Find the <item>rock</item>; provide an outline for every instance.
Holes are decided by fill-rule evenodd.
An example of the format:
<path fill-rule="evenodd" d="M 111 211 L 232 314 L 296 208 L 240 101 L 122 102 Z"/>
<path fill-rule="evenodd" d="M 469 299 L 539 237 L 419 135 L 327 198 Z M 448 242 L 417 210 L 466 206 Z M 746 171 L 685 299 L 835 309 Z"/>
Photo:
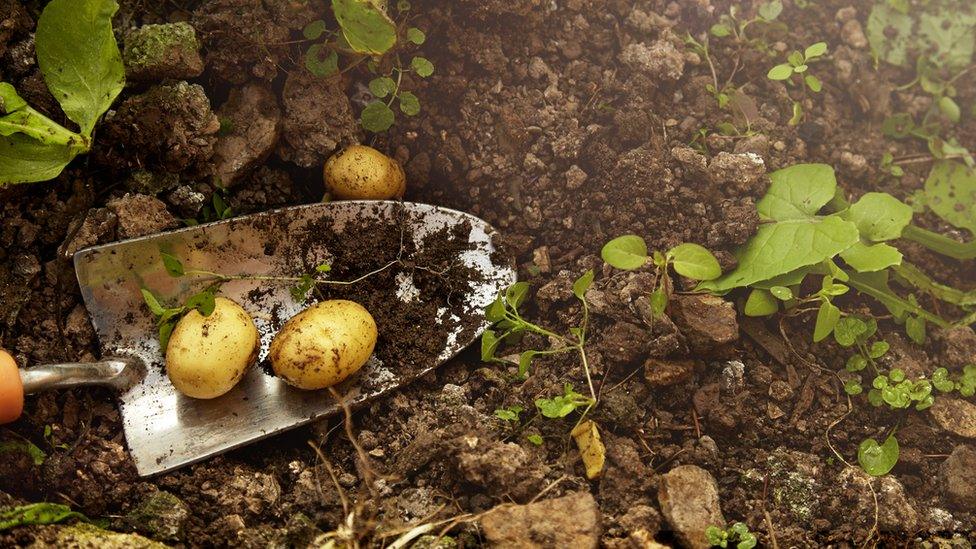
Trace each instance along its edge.
<path fill-rule="evenodd" d="M 623 321 L 617 321 L 609 329 L 604 332 L 595 345 L 596 350 L 609 360 L 624 364 L 636 361 L 646 353 L 646 343 L 650 335 L 648 330 L 638 325 Z"/>
<path fill-rule="evenodd" d="M 878 525 L 879 531 L 915 533 L 920 525 L 920 518 L 914 504 L 908 497 L 902 484 L 892 475 L 878 478 L 870 476 L 859 468 L 848 466 L 837 475 L 834 485 L 839 488 L 837 492 L 847 499 L 839 509 L 834 510 L 841 514 L 836 518 L 856 516 L 866 526 L 870 526 L 876 508 L 871 486 L 872 482 L 877 496 Z"/>
<path fill-rule="evenodd" d="M 519 444 L 495 441 L 489 442 L 476 442 L 473 446 L 462 440 L 462 450 L 458 456 L 458 465 L 465 479 L 472 483 L 487 489 L 489 494 L 508 494 L 517 499 L 531 497 L 543 487 L 545 475 L 549 472 L 548 466 L 532 460 L 527 452 Z"/>
<path fill-rule="evenodd" d="M 719 502 L 719 494 L 717 482 L 708 471 L 694 465 L 682 465 L 674 468 L 660 478 L 658 493 L 658 500 L 665 519 L 679 540 L 687 547 L 694 549 L 708 549 L 711 545 L 704 534 L 709 526 L 726 524 Z"/>
<path fill-rule="evenodd" d="M 682 383 L 692 378 L 696 362 L 692 360 L 669 360 L 653 358 L 648 358 L 644 364 L 644 373 L 645 379 L 650 386 L 656 388 L 672 386 Z"/>
<path fill-rule="evenodd" d="M 207 196 L 200 192 L 194 190 L 188 185 L 181 185 L 177 187 L 165 197 L 167 202 L 176 208 L 177 212 L 185 218 L 195 218 L 200 212 L 205 203 L 207 203 Z"/>
<path fill-rule="evenodd" d="M 948 458 L 944 461 L 941 467 L 941 474 L 943 485 L 942 493 L 946 495 L 949 503 L 959 510 L 964 511 L 970 511 L 976 507 L 976 448 L 966 445 L 959 445 L 952 452 Z"/>
<path fill-rule="evenodd" d="M 709 353 L 719 347 L 736 341 L 739 333 L 736 312 L 733 304 L 719 297 L 701 294 L 677 295 L 671 300 L 672 318 L 680 331 L 688 341 L 689 348 L 694 353 Z"/>
<path fill-rule="evenodd" d="M 481 524 L 486 539 L 493 547 L 506 548 L 535 548 L 556 547 L 567 549 L 598 548 L 601 531 L 599 510 L 592 495 L 587 492 L 578 492 L 565 496 L 525 505 L 506 504 L 496 507 L 482 518 Z"/>
<path fill-rule="evenodd" d="M 774 400 L 778 402 L 782 402 L 786 401 L 792 397 L 794 393 L 793 388 L 786 381 L 780 380 L 775 380 L 770 384 L 768 392 L 769 396 Z"/>
<path fill-rule="evenodd" d="M 151 540 L 136 534 L 123 534 L 107 531 L 90 524 L 82 523 L 74 525 L 45 527 L 29 547 L 33 549 L 60 549 L 64 548 L 79 549 L 167 549 L 166 545 Z"/>
<path fill-rule="evenodd" d="M 649 46 L 643 43 L 633 43 L 624 47 L 619 56 L 620 61 L 631 68 L 644 73 L 653 80 L 673 82 L 679 80 L 683 74 L 685 61 L 684 54 L 679 50 L 668 40 L 658 40 Z"/>
<path fill-rule="evenodd" d="M 118 238 L 133 238 L 156 233 L 179 226 L 178 220 L 170 214 L 161 200 L 147 195 L 135 194 L 127 194 L 121 198 L 112 200 L 107 203 L 107 208 L 118 218 Z"/>
<path fill-rule="evenodd" d="M 206 162 L 210 160 L 220 123 L 212 111 L 209 100 L 201 86 L 181 81 L 176 83 L 156 86 L 141 94 L 125 99 L 112 116 L 106 118 L 102 126 L 105 138 L 96 141 L 96 155 L 100 161 L 116 168 L 126 170 L 138 168 L 154 171 L 177 173 L 193 169 L 204 170 Z M 98 143 L 113 143 L 112 149 L 98 149 Z"/>
<path fill-rule="evenodd" d="M 321 80 L 304 71 L 297 70 L 291 72 L 285 82 L 282 98 L 284 109 L 282 133 L 283 138 L 278 148 L 278 153 L 281 158 L 306 168 L 318 166 L 339 147 L 360 142 L 363 138 L 360 126 L 354 115 L 347 95 L 337 79 Z"/>
<path fill-rule="evenodd" d="M 706 173 L 707 169 L 707 158 L 695 149 L 685 145 L 681 145 L 672 148 L 670 152 L 672 157 L 677 161 L 686 169 L 691 173 L 688 175 L 701 175 Z"/>
<path fill-rule="evenodd" d="M 217 114 L 221 124 L 222 130 L 214 147 L 215 174 L 220 185 L 227 188 L 232 186 L 261 163 L 271 154 L 279 139 L 281 123 L 281 114 L 276 97 L 268 87 L 260 84 L 250 84 L 240 88 L 233 89 L 228 100 L 222 105 Z"/>
<path fill-rule="evenodd" d="M 712 158 L 708 165 L 707 172 L 711 180 L 718 185 L 728 185 L 739 191 L 746 192 L 760 191 L 759 187 L 763 186 L 763 177 L 766 172 L 765 163 L 760 155 L 750 152 L 734 154 L 722 151 Z"/>
<path fill-rule="evenodd" d="M 155 195 L 178 187 L 180 183 L 180 179 L 178 175 L 173 173 L 154 173 L 147 170 L 135 170 L 129 176 L 125 183 L 126 188 L 132 192 L 156 196 Z"/>
<path fill-rule="evenodd" d="M 565 172 L 566 184 L 568 189 L 572 190 L 576 190 L 582 187 L 588 177 L 588 174 L 576 165 L 574 164 Z"/>
<path fill-rule="evenodd" d="M 157 491 L 150 494 L 132 511 L 125 516 L 124 521 L 128 526 L 137 532 L 159 540 L 168 541 L 179 541 L 183 535 L 184 526 L 189 516 L 188 508 L 179 498 L 165 491 Z"/>
<path fill-rule="evenodd" d="M 969 364 L 976 364 L 976 333 L 970 326 L 961 326 L 951 328 L 943 332 L 942 336 L 944 348 L 943 354 L 946 367 L 960 369 Z"/>
<path fill-rule="evenodd" d="M 937 424 L 947 431 L 959 436 L 967 438 L 976 438 L 976 405 L 965 400 L 945 397 L 938 397 L 930 410 L 932 416 Z"/>
<path fill-rule="evenodd" d="M 125 36 L 123 56 L 127 79 L 137 81 L 160 81 L 166 79 L 188 79 L 197 77 L 203 72 L 204 64 L 200 54 L 200 45 L 193 27 L 184 21 L 175 23 L 146 25 L 130 31 Z"/>
<path fill-rule="evenodd" d="M 267 510 L 274 510 L 281 495 L 281 488 L 274 476 L 268 474 L 256 472 L 250 473 L 238 468 L 231 480 L 218 488 L 217 503 L 220 507 L 226 508 L 230 513 L 259 515 Z"/>
<path fill-rule="evenodd" d="M 116 231 L 118 224 L 118 216 L 108 208 L 95 208 L 89 210 L 82 219 L 72 222 L 68 232 L 71 236 L 70 240 L 65 240 L 59 248 L 58 252 L 61 257 L 70 258 L 80 249 L 102 243 L 108 242 L 115 239 Z"/>

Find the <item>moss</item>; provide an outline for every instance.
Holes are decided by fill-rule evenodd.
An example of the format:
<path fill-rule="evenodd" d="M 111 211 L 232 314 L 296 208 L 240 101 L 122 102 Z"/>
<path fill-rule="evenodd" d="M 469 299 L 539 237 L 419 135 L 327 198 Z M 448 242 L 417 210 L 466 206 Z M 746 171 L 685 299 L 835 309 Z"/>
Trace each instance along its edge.
<path fill-rule="evenodd" d="M 126 34 L 123 60 L 129 77 L 138 80 L 144 80 L 170 78 L 191 78 L 199 75 L 204 68 L 199 52 L 201 45 L 192 26 L 184 22 L 156 25 L 145 25 Z"/>
<path fill-rule="evenodd" d="M 105 530 L 89 524 L 79 524 L 70 526 L 49 528 L 29 547 L 33 549 L 40 549 L 69 547 L 77 549 L 167 549 L 166 545 L 151 540 L 136 534 L 122 534 Z"/>
<path fill-rule="evenodd" d="M 459 546 L 454 538 L 446 536 L 438 538 L 437 536 L 428 534 L 420 537 L 411 547 L 413 549 L 454 549 Z"/>
<path fill-rule="evenodd" d="M 179 498 L 165 491 L 159 491 L 151 494 L 135 509 L 125 517 L 125 522 L 132 528 L 139 532 L 160 540 L 175 541 L 182 537 L 184 524 L 189 516 L 188 508 Z"/>

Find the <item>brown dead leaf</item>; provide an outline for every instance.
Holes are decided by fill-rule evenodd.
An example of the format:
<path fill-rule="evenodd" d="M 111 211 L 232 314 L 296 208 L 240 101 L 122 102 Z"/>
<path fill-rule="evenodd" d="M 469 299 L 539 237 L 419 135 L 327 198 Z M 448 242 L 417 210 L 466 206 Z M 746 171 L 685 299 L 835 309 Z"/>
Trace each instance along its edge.
<path fill-rule="evenodd" d="M 588 479 L 592 480 L 600 477 L 603 473 L 605 462 L 605 447 L 601 439 L 597 424 L 591 420 L 587 420 L 578 425 L 571 433 L 577 444 L 586 470 L 586 475 Z"/>

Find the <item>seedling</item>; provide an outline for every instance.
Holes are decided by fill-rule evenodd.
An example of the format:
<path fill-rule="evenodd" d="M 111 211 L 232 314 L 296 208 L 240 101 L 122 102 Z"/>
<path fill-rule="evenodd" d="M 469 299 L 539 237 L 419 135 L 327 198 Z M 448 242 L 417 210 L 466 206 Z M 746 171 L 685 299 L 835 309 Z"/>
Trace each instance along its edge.
<path fill-rule="evenodd" d="M 554 419 L 564 418 L 579 408 L 588 408 L 594 404 L 594 400 L 576 392 L 570 383 L 564 385 L 564 393 L 548 399 L 540 398 L 535 401 L 535 405 L 543 416 Z"/>
<path fill-rule="evenodd" d="M 113 33 L 111 20 L 118 8 L 116 0 L 52 0 L 45 7 L 38 21 L 34 39 L 38 64 L 48 89 L 61 106 L 68 119 L 78 125 L 78 132 L 68 129 L 48 118 L 28 105 L 11 84 L 0 81 L 0 187 L 10 184 L 44 181 L 56 178 L 75 157 L 90 150 L 95 126 L 123 89 L 125 82 L 122 60 Z"/>
<path fill-rule="evenodd" d="M 520 421 L 520 415 L 524 410 L 520 405 L 514 405 L 509 407 L 497 409 L 494 411 L 494 415 L 498 418 L 506 422 L 517 423 Z"/>
<path fill-rule="evenodd" d="M 210 205 L 205 205 L 200 212 L 199 219 L 183 219 L 184 224 L 188 226 L 195 226 L 200 224 L 229 219 L 234 216 L 233 210 L 226 202 L 226 191 L 219 188 L 213 193 Z"/>
<path fill-rule="evenodd" d="M 6 530 L 25 525 L 42 525 L 59 523 L 73 518 L 85 522 L 91 522 L 85 515 L 71 510 L 68 506 L 54 503 L 36 503 L 25 505 L 0 509 L 0 531 Z"/>
<path fill-rule="evenodd" d="M 896 465 L 899 458 L 900 450 L 898 442 L 894 435 L 889 435 L 883 444 L 879 444 L 875 439 L 869 438 L 863 441 L 859 446 L 857 455 L 859 464 L 865 472 L 873 476 L 884 476 Z"/>
<path fill-rule="evenodd" d="M 734 547 L 737 549 L 753 549 L 757 544 L 757 538 L 749 530 L 748 526 L 742 522 L 737 522 L 725 529 L 714 525 L 706 528 L 705 535 L 708 542 L 714 547 L 722 547 L 720 548 Z"/>
<path fill-rule="evenodd" d="M 656 251 L 650 255 L 645 240 L 637 235 L 625 235 L 613 239 L 604 246 L 601 252 L 602 259 L 611 266 L 624 270 L 634 270 L 644 266 L 650 260 L 657 269 L 657 286 L 650 296 L 652 311 L 655 316 L 660 316 L 665 312 L 672 292 L 668 270 L 672 266 L 677 274 L 699 281 L 706 281 L 718 278 L 722 273 L 717 260 L 712 253 L 702 246 L 692 243 L 679 244 L 663 253 Z"/>
<path fill-rule="evenodd" d="M 730 8 L 728 14 L 723 14 L 717 23 L 710 28 L 710 34 L 717 38 L 732 37 L 735 41 L 749 45 L 763 51 L 769 51 L 767 43 L 762 37 L 751 38 L 747 33 L 747 29 L 754 25 L 761 28 L 761 35 L 765 34 L 774 29 L 785 29 L 786 25 L 775 21 L 783 11 L 783 3 L 779 0 L 772 0 L 759 5 L 755 17 L 748 19 L 741 18 L 739 7 L 734 3 Z"/>
<path fill-rule="evenodd" d="M 808 72 L 810 63 L 827 53 L 828 47 L 825 42 L 818 42 L 809 46 L 802 52 L 795 50 L 787 56 L 787 62 L 772 67 L 767 74 L 768 79 L 779 81 L 784 81 L 790 84 L 797 80 L 802 83 L 798 84 L 811 92 L 818 93 L 822 90 L 822 82 L 815 76 Z M 803 118 L 802 104 L 798 101 L 793 101 L 793 116 L 789 122 L 790 125 L 797 125 Z"/>
<path fill-rule="evenodd" d="M 395 121 L 396 115 L 391 107 L 396 102 L 404 115 L 413 116 L 419 114 L 421 107 L 416 95 L 401 88 L 403 75 L 410 72 L 424 79 L 434 73 L 434 65 L 424 56 L 412 56 L 408 67 L 401 64 L 399 52 L 409 47 L 422 45 L 426 40 L 426 34 L 417 27 L 400 28 L 377 3 L 370 0 L 332 0 L 332 7 L 340 28 L 332 31 L 324 20 L 313 21 L 304 28 L 303 35 L 307 40 L 315 42 L 306 52 L 304 62 L 307 69 L 315 76 L 326 78 L 349 70 L 365 62 L 370 72 L 376 75 L 369 83 L 369 91 L 376 98 L 365 106 L 359 120 L 366 130 L 379 133 L 388 130 Z M 409 2 L 398 2 L 397 10 L 404 15 L 410 8 Z M 344 69 L 339 68 L 340 54 L 350 59 Z M 385 73 L 380 72 L 380 67 L 391 66 Z"/>

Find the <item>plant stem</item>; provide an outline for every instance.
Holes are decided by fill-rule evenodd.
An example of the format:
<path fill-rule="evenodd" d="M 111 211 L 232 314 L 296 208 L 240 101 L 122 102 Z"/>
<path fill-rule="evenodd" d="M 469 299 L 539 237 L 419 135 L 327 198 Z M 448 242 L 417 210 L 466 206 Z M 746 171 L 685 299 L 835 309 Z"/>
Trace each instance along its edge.
<path fill-rule="evenodd" d="M 288 277 L 240 274 L 238 275 L 224 275 L 210 271 L 202 270 L 188 270 L 183 274 L 193 276 L 204 276 L 222 282 L 226 282 L 236 280 L 247 280 L 264 281 L 286 283 L 296 283 L 304 281 L 301 277 Z M 400 260 L 394 260 L 383 266 L 351 280 L 347 281 L 312 279 L 311 282 L 315 284 L 328 285 L 350 285 L 358 283 L 370 277 L 386 270 L 400 262 Z"/>
<path fill-rule="evenodd" d="M 976 259 L 976 240 L 972 240 L 966 243 L 959 242 L 937 233 L 923 229 L 914 225 L 908 225 L 902 233 L 902 237 L 920 244 L 931 250 L 943 255 L 960 260 Z"/>

